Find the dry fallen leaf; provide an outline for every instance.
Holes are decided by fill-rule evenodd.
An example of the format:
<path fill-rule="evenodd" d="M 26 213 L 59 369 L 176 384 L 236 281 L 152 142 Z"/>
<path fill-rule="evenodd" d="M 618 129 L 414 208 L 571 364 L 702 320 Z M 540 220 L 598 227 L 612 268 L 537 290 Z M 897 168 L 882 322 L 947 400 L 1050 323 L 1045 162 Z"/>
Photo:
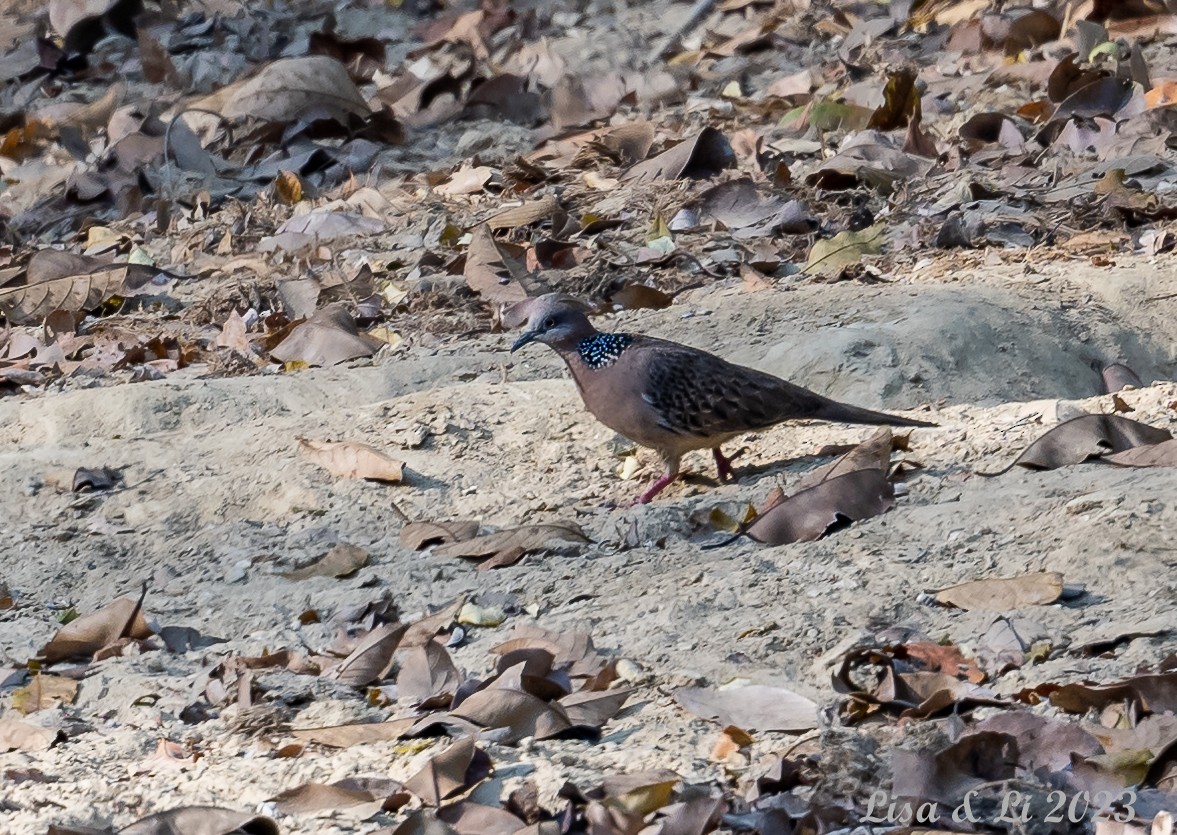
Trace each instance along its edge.
<path fill-rule="evenodd" d="M 753 737 L 745 731 L 735 726 L 729 725 L 721 731 L 708 758 L 713 762 L 721 763 L 727 760 L 754 741 Z"/>
<path fill-rule="evenodd" d="M 886 224 L 879 224 L 859 231 L 842 231 L 831 238 L 816 241 L 810 251 L 809 258 L 802 271 L 807 274 L 831 277 L 840 275 L 846 268 L 859 264 L 864 256 L 879 254 L 886 239 Z"/>
<path fill-rule="evenodd" d="M 696 715 L 725 725 L 763 732 L 809 730 L 817 727 L 817 705 L 810 700 L 784 688 L 759 685 L 718 689 L 704 688 L 681 688 L 675 691 L 675 699 L 683 708 Z"/>
<path fill-rule="evenodd" d="M 99 651 L 123 638 L 145 640 L 154 634 L 148 626 L 141 610 L 141 602 L 128 598 L 120 598 L 98 611 L 78 618 L 61 627 L 50 641 L 41 650 L 39 655 L 44 664 L 51 664 L 61 660 L 88 659 Z"/>
<path fill-rule="evenodd" d="M 357 688 L 366 686 L 380 680 L 387 676 L 393 666 L 394 654 L 408 627 L 402 623 L 380 625 L 372 630 L 360 640 L 353 651 L 343 660 L 322 672 L 323 676 Z"/>
<path fill-rule="evenodd" d="M 11 707 L 25 716 L 38 711 L 72 704 L 77 694 L 78 684 L 74 679 L 37 673 L 29 684 L 15 690 L 12 694 Z"/>
<path fill-rule="evenodd" d="M 0 718 L 0 752 L 14 751 L 33 752 L 46 750 L 51 747 L 58 735 L 57 731 L 12 718 Z"/>
<path fill-rule="evenodd" d="M 240 832 L 252 835 L 279 835 L 279 828 L 271 818 L 263 816 L 210 806 L 187 806 L 172 809 L 145 817 L 118 831 L 120 835 L 235 835 Z"/>
<path fill-rule="evenodd" d="M 1171 440 L 1173 436 L 1169 431 L 1157 428 L 1114 414 L 1083 415 L 1061 423 L 1034 441 L 1003 473 L 1016 465 L 1030 469 L 1047 470 L 1080 463 L 1137 447 L 1159 444 Z"/>
<path fill-rule="evenodd" d="M 535 286 L 535 279 L 526 269 L 523 259 L 524 253 L 521 247 L 496 241 L 490 228 L 485 223 L 475 230 L 467 248 L 464 276 L 469 287 L 489 302 L 497 304 L 518 302 L 527 298 Z"/>
<path fill-rule="evenodd" d="M 477 535 L 480 525 L 477 521 L 464 520 L 448 522 L 434 522 L 418 521 L 407 524 L 400 530 L 399 539 L 401 545 L 412 550 L 420 550 L 430 545 L 466 541 Z"/>
<path fill-rule="evenodd" d="M 437 641 L 431 640 L 423 646 L 410 648 L 403 657 L 397 680 L 397 698 L 418 706 L 425 705 L 432 708 L 446 708 L 462 681 L 462 676 L 443 645 Z"/>
<path fill-rule="evenodd" d="M 356 358 L 373 356 L 384 343 L 359 331 L 354 320 L 342 304 L 332 304 L 312 315 L 310 319 L 294 327 L 282 342 L 275 346 L 269 353 L 273 359 L 287 364 L 301 363 L 307 366 L 329 367 Z"/>
<path fill-rule="evenodd" d="M 736 156 L 726 137 L 713 127 L 707 126 L 699 133 L 686 139 L 655 157 L 632 166 L 624 172 L 621 179 L 626 182 L 639 183 L 655 180 L 672 180 L 681 178 L 702 179 L 710 178 L 736 165 Z"/>
<path fill-rule="evenodd" d="M 371 723 L 362 723 L 314 728 L 298 729 L 290 733 L 297 739 L 337 748 L 347 748 L 353 745 L 400 739 L 416 721 L 415 717 Z"/>
<path fill-rule="evenodd" d="M 465 738 L 454 742 L 440 753 L 430 758 L 421 770 L 405 782 L 404 788 L 430 806 L 440 806 L 443 801 L 466 789 L 475 785 L 490 774 L 490 759 L 483 750 L 475 745 L 473 739 Z"/>
<path fill-rule="evenodd" d="M 300 453 L 308 460 L 322 467 L 336 477 L 364 479 L 392 483 L 400 483 L 403 475 L 403 463 L 366 444 L 354 442 L 331 442 L 315 441 L 300 437 L 298 441 Z"/>
<path fill-rule="evenodd" d="M 8 285 L 0 289 L 0 310 L 12 324 L 36 323 L 54 311 L 61 309 L 77 312 L 90 311 L 113 296 L 131 295 L 148 286 L 159 271 L 144 265 L 112 262 L 96 257 L 49 249 L 35 252 L 27 265 L 24 283 Z"/>
<path fill-rule="evenodd" d="M 553 541 L 584 543 L 591 541 L 578 526 L 570 521 L 550 524 L 525 526 L 482 535 L 463 541 L 458 541 L 436 546 L 433 551 L 434 556 L 445 557 L 458 557 L 477 560 L 492 560 L 499 564 L 509 564 L 508 555 L 516 561 L 524 554 L 542 549 Z"/>
<path fill-rule="evenodd" d="M 320 54 L 278 60 L 265 66 L 252 78 L 222 89 L 205 101 L 204 108 L 217 110 L 229 118 L 251 117 L 267 121 L 284 123 L 293 121 L 305 113 L 313 111 L 327 115 L 346 125 L 348 115 L 367 117 L 371 112 L 364 98 L 349 77 L 346 68 L 335 59 Z"/>
<path fill-rule="evenodd" d="M 1057 600 L 1063 591 L 1063 576 L 1053 571 L 1014 577 L 976 580 L 935 592 L 935 600 L 942 604 L 968 610 L 980 610 L 1004 612 L 1035 605 L 1047 605 Z"/>
<path fill-rule="evenodd" d="M 314 563 L 290 572 L 281 573 L 278 575 L 290 580 L 302 580 L 314 577 L 326 577 L 345 578 L 355 574 L 359 569 L 367 565 L 369 554 L 363 549 L 347 543 L 338 543 L 328 553 Z"/>
<path fill-rule="evenodd" d="M 867 519 L 887 511 L 894 503 L 894 487 L 883 472 L 870 469 L 853 471 L 827 479 L 788 497 L 768 509 L 755 519 L 745 532 L 752 539 L 772 546 L 815 540 L 849 523 Z"/>
<path fill-rule="evenodd" d="M 1120 466 L 1133 467 L 1177 467 L 1177 439 L 1171 439 L 1160 443 L 1136 447 L 1106 456 L 1101 460 Z"/>
<path fill-rule="evenodd" d="M 409 798 L 397 781 L 385 778 L 347 778 L 331 784 L 307 783 L 285 791 L 269 800 L 276 810 L 284 814 L 305 815 L 328 810 L 356 819 L 367 819 L 382 811 L 394 811 L 408 802 Z"/>

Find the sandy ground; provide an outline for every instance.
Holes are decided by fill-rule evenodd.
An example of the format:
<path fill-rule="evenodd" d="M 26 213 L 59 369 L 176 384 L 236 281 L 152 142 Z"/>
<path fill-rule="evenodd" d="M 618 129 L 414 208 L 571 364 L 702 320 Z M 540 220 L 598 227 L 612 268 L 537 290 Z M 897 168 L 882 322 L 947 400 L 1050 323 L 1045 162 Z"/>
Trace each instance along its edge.
<path fill-rule="evenodd" d="M 926 606 L 918 593 L 971 579 L 1048 569 L 1090 590 L 1080 601 L 1033 610 L 1055 646 L 1173 611 L 1177 485 L 1171 470 L 1124 470 L 1096 464 L 986 479 L 1046 428 L 1081 411 L 1111 411 L 1091 363 L 1124 359 L 1145 380 L 1172 380 L 1177 369 L 1177 300 L 1147 300 L 1177 291 L 1177 270 L 1170 260 L 1126 259 L 1102 269 L 1080 260 L 1018 259 L 986 266 L 974 255 L 895 274 L 890 284 L 788 284 L 755 294 L 717 285 L 688 292 L 666 311 L 624 313 L 604 325 L 693 343 L 861 405 L 904 410 L 942 425 L 913 432 L 908 459 L 922 463 L 895 510 L 816 543 L 767 548 L 748 541 L 705 551 L 690 539 L 711 507 L 756 501 L 822 463 L 818 449 L 864 439 L 868 428 L 790 424 L 745 439 L 739 483 L 716 486 L 708 477 L 674 486 L 648 507 L 621 508 L 657 470 L 652 454 L 632 481 L 618 479 L 620 443 L 587 415 L 554 357 L 539 348 L 512 357 L 507 334 L 391 353 L 361 365 L 283 375 L 203 380 L 197 367 L 155 382 L 13 396 L 0 401 L 4 557 L 0 574 L 22 606 L 4 613 L 0 665 L 22 663 L 53 634 L 59 607 L 90 611 L 150 581 L 146 610 L 157 625 L 187 625 L 230 641 L 208 650 L 107 660 L 83 681 L 76 705 L 34 717 L 70 729 L 68 741 L 42 754 L 0 754 L 0 772 L 37 768 L 47 780 L 6 785 L 0 811 L 4 833 L 42 833 L 50 822 L 124 825 L 144 814 L 191 802 L 250 808 L 299 783 L 363 775 L 405 778 L 435 749 L 384 742 L 275 759 L 290 730 L 389 715 L 316 679 L 276 673 L 261 676 L 266 708 L 190 726 L 178 720 L 198 672 L 222 656 L 328 644 L 329 627 L 298 624 L 302 610 L 329 611 L 389 594 L 405 614 L 466 594 L 516 613 L 498 628 L 473 630 L 454 658 L 471 673 L 490 669 L 488 651 L 519 622 L 590 631 L 604 652 L 635 661 L 645 673 L 638 692 L 599 743 L 549 742 L 491 748 L 499 776 L 477 794 L 492 801 L 529 773 L 549 800 L 564 780 L 664 766 L 695 782 L 724 776 L 706 757 L 717 728 L 683 713 L 669 696 L 676 685 L 741 679 L 785 685 L 826 705 L 833 701 L 829 666 L 843 649 L 898 625 L 970 647 L 988 621 L 979 614 Z M 578 522 L 595 542 L 491 572 L 401 548 L 393 502 L 413 518 L 475 518 L 496 526 L 564 519 Z M 999 680 L 1003 692 L 1048 681 L 1111 680 L 1177 650 L 1173 637 L 1136 639 L 1107 658 L 1065 652 Z M 333 479 L 297 454 L 296 437 L 370 442 L 408 462 L 402 487 Z M 339 540 L 369 549 L 373 562 L 350 579 L 285 580 L 274 573 L 309 562 Z M 124 466 L 128 489 L 84 499 L 54 489 L 52 475 L 81 466 Z M 1177 382 L 1122 393 L 1138 421 L 1177 429 Z M 198 748 L 205 756 L 189 771 L 133 775 L 163 737 Z M 370 832 L 382 824 L 326 815 L 283 817 L 283 833 Z M 757 740 L 753 756 L 785 748 L 793 738 L 770 734 Z M 699 456 L 686 464 L 708 474 L 710 462 Z"/>

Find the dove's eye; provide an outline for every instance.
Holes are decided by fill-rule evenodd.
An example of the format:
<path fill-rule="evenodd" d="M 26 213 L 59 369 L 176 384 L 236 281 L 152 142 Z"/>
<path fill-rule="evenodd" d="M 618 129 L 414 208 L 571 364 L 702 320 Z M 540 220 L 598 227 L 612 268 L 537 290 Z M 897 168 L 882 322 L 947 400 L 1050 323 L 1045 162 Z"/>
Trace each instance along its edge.
<path fill-rule="evenodd" d="M 554 317 L 548 317 L 543 324 L 544 329 L 547 330 L 555 327 L 556 323 Z"/>

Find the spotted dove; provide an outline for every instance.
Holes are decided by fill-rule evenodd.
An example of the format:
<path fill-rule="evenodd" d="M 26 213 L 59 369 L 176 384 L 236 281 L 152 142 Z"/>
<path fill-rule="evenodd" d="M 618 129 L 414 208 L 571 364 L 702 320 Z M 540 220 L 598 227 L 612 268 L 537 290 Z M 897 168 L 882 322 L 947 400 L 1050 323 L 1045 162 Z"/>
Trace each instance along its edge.
<path fill-rule="evenodd" d="M 549 345 L 566 363 L 588 410 L 608 427 L 636 443 L 657 450 L 667 469 L 634 503 L 646 503 L 679 477 L 681 457 L 690 450 L 711 449 L 721 480 L 733 476 L 730 461 L 721 453 L 721 445 L 739 435 L 793 419 L 813 419 L 844 423 L 928 427 L 935 424 L 845 405 L 760 371 L 732 364 L 708 352 L 648 336 L 600 332 L 589 322 L 582 304 L 566 296 L 550 294 L 518 303 L 512 318 L 527 317 L 526 331 L 512 345 L 513 352 L 534 341 Z"/>

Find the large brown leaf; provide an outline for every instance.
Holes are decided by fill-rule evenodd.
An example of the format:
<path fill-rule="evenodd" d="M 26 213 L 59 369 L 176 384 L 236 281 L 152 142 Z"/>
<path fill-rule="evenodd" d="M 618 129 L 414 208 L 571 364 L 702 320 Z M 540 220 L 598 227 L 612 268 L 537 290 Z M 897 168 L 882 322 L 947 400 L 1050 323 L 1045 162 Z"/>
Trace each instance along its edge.
<path fill-rule="evenodd" d="M 317 312 L 304 322 L 296 326 L 270 353 L 271 357 L 279 362 L 290 363 L 302 362 L 309 366 L 329 367 L 356 358 L 373 356 L 385 342 L 358 331 L 354 320 L 343 304 L 332 304 Z"/>
<path fill-rule="evenodd" d="M 777 233 L 792 234 L 806 234 L 816 230 L 818 222 L 801 202 L 796 200 L 788 201 L 776 196 L 766 197 L 761 194 L 752 180 L 745 178 L 722 183 L 709 189 L 700 196 L 700 209 L 702 213 L 718 221 L 733 232 L 733 238 L 742 239 L 754 237 L 771 236 Z"/>
<path fill-rule="evenodd" d="M 478 521 L 468 520 L 441 522 L 417 521 L 408 523 L 400 530 L 399 539 L 401 545 L 412 550 L 420 550 L 430 545 L 466 541 L 477 535 L 480 527 Z"/>
<path fill-rule="evenodd" d="M 1038 470 L 1047 470 L 1080 463 L 1137 447 L 1164 443 L 1173 437 L 1169 431 L 1157 428 L 1114 414 L 1093 414 L 1080 416 L 1064 422 L 1053 428 L 1033 442 L 1011 465 L 1001 472 L 1006 472 L 1015 465 Z"/>
<path fill-rule="evenodd" d="M 709 126 L 651 159 L 639 163 L 626 170 L 622 176 L 623 180 L 639 183 L 657 180 L 672 180 L 681 178 L 702 179 L 713 177 L 736 164 L 736 156 L 727 138 L 715 128 Z"/>
<path fill-rule="evenodd" d="M 353 575 L 368 563 L 369 553 L 363 549 L 348 543 L 338 543 L 328 553 L 315 562 L 302 568 L 279 574 L 284 578 L 297 581 L 315 577 L 325 577 L 344 578 Z"/>
<path fill-rule="evenodd" d="M 745 532 L 750 538 L 768 545 L 778 545 L 819 539 L 833 529 L 878 515 L 891 508 L 894 502 L 894 489 L 884 473 L 877 470 L 859 470 L 828 479 L 787 498 L 754 520 Z"/>
<path fill-rule="evenodd" d="M 344 812 L 347 817 L 366 819 L 382 811 L 394 810 L 404 805 L 410 799 L 397 781 L 385 778 L 348 778 L 331 784 L 307 783 L 283 792 L 269 800 L 280 813 L 287 814 L 307 814 L 328 810 Z"/>
<path fill-rule="evenodd" d="M 289 123 L 307 113 L 326 114 L 345 124 L 349 115 L 367 117 L 371 112 L 363 97 L 350 78 L 345 67 L 338 60 L 322 55 L 310 55 L 278 60 L 264 67 L 253 77 L 219 92 L 216 97 L 222 103 L 217 109 L 228 118 L 252 117 L 272 122 Z"/>
<path fill-rule="evenodd" d="M 404 785 L 405 789 L 415 795 L 428 805 L 439 806 L 447 799 L 477 784 L 490 773 L 490 759 L 483 750 L 477 747 L 472 738 L 464 738 L 453 743 L 440 753 L 432 757 L 419 772 L 408 779 Z"/>
<path fill-rule="evenodd" d="M 99 258 L 46 248 L 35 253 L 27 265 L 25 283 L 0 288 L 0 311 L 12 324 L 38 323 L 55 310 L 62 309 L 72 312 L 88 311 L 97 307 L 104 301 L 116 295 L 128 295 L 148 284 L 159 271 L 143 265 L 116 264 Z"/>
<path fill-rule="evenodd" d="M 58 734 L 55 730 L 12 718 L 1 718 L 0 723 L 0 752 L 14 751 L 31 752 L 48 750 L 57 738 Z"/>
<path fill-rule="evenodd" d="M 817 727 L 817 706 L 813 701 L 783 688 L 760 685 L 750 685 L 719 690 L 708 688 L 681 688 L 675 692 L 675 699 L 683 708 L 696 715 L 723 725 L 732 725 L 744 729 L 764 732 L 809 730 Z"/>
<path fill-rule="evenodd" d="M 522 248 L 511 244 L 501 243 L 496 240 L 489 226 L 484 224 L 475 229 L 467 249 L 464 274 L 468 286 L 488 301 L 497 304 L 509 304 L 524 300 L 537 289 L 537 282 L 524 265 Z"/>
<path fill-rule="evenodd" d="M 447 707 L 463 678 L 444 647 L 439 641 L 431 640 L 423 646 L 413 647 L 403 657 L 397 680 L 397 698 L 419 705 L 427 703 L 432 707 Z"/>
<path fill-rule="evenodd" d="M 438 818 L 450 824 L 459 835 L 517 835 L 527 826 L 524 822 L 508 811 L 500 806 L 490 806 L 469 801 L 462 801 L 438 810 Z"/>
<path fill-rule="evenodd" d="M 1171 439 L 1156 444 L 1135 447 L 1106 456 L 1103 460 L 1119 466 L 1132 467 L 1177 467 L 1177 439 Z"/>
<path fill-rule="evenodd" d="M 387 676 L 393 666 L 393 658 L 398 645 L 408 628 L 406 625 L 397 623 L 378 626 L 367 634 L 357 645 L 350 655 L 338 664 L 323 671 L 322 675 L 355 687 L 364 687 Z"/>
<path fill-rule="evenodd" d="M 41 650 L 39 656 L 44 663 L 49 664 L 64 660 L 77 659 L 88 659 L 100 650 L 122 638 L 141 640 L 151 637 L 153 633 L 144 618 L 141 609 L 141 602 L 128 598 L 120 598 L 98 611 L 78 618 L 63 626 Z"/>
<path fill-rule="evenodd" d="M 356 442 L 328 442 L 312 440 L 298 437 L 300 453 L 306 458 L 322 467 L 335 476 L 343 478 L 353 478 L 395 483 L 400 483 L 403 473 L 403 462 L 394 459 L 370 445 Z"/>
<path fill-rule="evenodd" d="M 958 802 L 966 792 L 982 784 L 1013 778 L 1017 763 L 1017 740 L 1011 735 L 990 731 L 972 733 L 940 749 L 896 748 L 893 754 L 894 781 L 893 790 L 898 797 L 949 804 Z"/>
<path fill-rule="evenodd" d="M 942 604 L 968 610 L 981 610 L 1004 612 L 1034 605 L 1047 605 L 1057 600 L 1063 591 L 1063 576 L 1056 572 L 1043 572 L 1013 577 L 976 580 L 941 590 L 935 593 L 935 600 Z"/>
<path fill-rule="evenodd" d="M 211 806 L 189 806 L 172 809 L 143 818 L 120 830 L 118 835 L 237 835 L 241 833 L 251 835 L 279 835 L 279 829 L 276 823 L 268 817 Z"/>
<path fill-rule="evenodd" d="M 443 544 L 434 548 L 433 555 L 440 557 L 458 557 L 477 560 L 496 559 L 507 553 L 514 553 L 517 557 L 541 549 L 554 540 L 585 543 L 590 541 L 578 525 L 570 522 L 525 526 L 482 535 L 471 539 Z"/>
<path fill-rule="evenodd" d="M 521 691 L 491 688 L 474 693 L 463 701 L 451 714 L 459 719 L 465 720 L 486 729 L 505 729 L 509 731 L 506 739 L 514 741 L 530 736 L 539 739 L 554 737 L 570 729 L 572 725 L 560 707 Z"/>

